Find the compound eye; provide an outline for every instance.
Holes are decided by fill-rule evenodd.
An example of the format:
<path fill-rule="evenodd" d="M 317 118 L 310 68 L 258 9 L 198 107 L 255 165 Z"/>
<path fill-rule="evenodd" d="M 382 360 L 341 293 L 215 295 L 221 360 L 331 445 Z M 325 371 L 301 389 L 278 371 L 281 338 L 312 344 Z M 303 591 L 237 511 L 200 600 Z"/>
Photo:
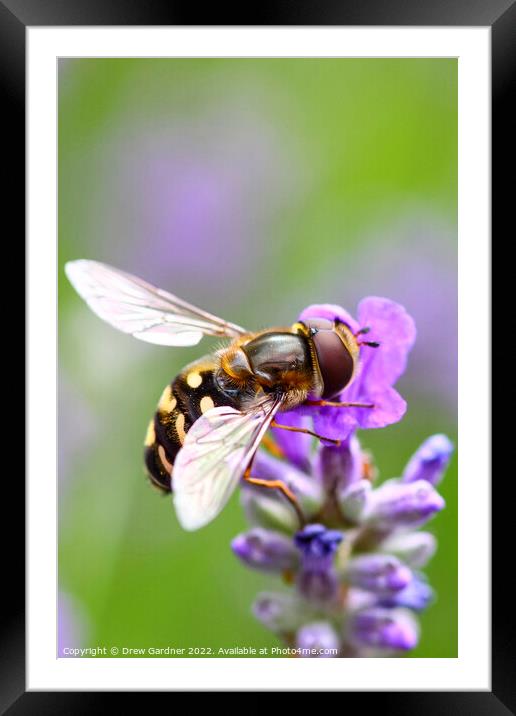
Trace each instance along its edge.
<path fill-rule="evenodd" d="M 354 370 L 354 361 L 352 356 L 337 333 L 332 330 L 319 330 L 312 338 L 317 356 L 320 373 L 323 381 L 323 390 L 322 399 L 329 399 L 340 393 L 352 379 Z"/>

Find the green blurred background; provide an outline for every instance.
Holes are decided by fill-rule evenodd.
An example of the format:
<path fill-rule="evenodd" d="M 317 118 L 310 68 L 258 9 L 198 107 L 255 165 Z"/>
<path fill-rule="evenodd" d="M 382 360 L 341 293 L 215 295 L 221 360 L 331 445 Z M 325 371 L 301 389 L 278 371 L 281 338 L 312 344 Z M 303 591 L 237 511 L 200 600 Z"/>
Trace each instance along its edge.
<path fill-rule="evenodd" d="M 373 450 L 382 479 L 398 475 L 414 449 L 432 432 L 445 432 L 456 442 L 457 344 L 457 61 L 448 59 L 68 59 L 59 61 L 59 617 L 61 646 L 195 647 L 272 646 L 280 643 L 252 617 L 250 606 L 258 590 L 276 588 L 276 580 L 244 568 L 231 553 L 228 542 L 246 526 L 237 495 L 216 522 L 193 535 L 179 529 L 169 498 L 159 497 L 146 481 L 142 464 L 142 440 L 163 386 L 204 348 L 170 349 L 144 344 L 115 331 L 90 313 L 65 279 L 62 266 L 69 259 L 95 258 L 127 270 L 250 329 L 293 322 L 302 308 L 313 302 L 341 303 L 352 312 L 363 295 L 384 295 L 403 303 L 416 320 L 419 338 L 398 388 L 410 406 L 403 421 L 392 427 L 360 434 L 364 446 Z M 439 549 L 426 571 L 439 600 L 422 616 L 422 639 L 412 657 L 452 657 L 457 655 L 457 474 L 455 457 L 441 487 L 448 506 L 429 526 L 439 539 Z"/>

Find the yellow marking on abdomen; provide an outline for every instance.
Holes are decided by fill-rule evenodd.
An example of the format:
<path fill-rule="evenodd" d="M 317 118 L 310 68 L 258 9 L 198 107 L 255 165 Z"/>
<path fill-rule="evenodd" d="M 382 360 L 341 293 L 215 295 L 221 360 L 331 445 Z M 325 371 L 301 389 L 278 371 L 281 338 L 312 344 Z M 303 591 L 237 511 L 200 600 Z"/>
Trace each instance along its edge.
<path fill-rule="evenodd" d="M 147 430 L 144 441 L 144 446 L 149 447 L 154 443 L 156 438 L 154 424 L 154 419 L 152 419 L 149 424 Z"/>
<path fill-rule="evenodd" d="M 173 469 L 173 465 L 167 459 L 165 451 L 162 445 L 158 445 L 158 454 L 162 464 L 169 474 L 171 474 Z"/>
<path fill-rule="evenodd" d="M 196 388 L 200 386 L 202 382 L 202 376 L 197 372 L 192 372 L 187 374 L 186 381 L 188 385 L 188 386 L 192 388 Z"/>
<path fill-rule="evenodd" d="M 200 409 L 202 413 L 204 413 L 213 408 L 214 408 L 214 403 L 211 397 L 209 396 L 205 396 L 201 399 L 200 404 Z"/>
<path fill-rule="evenodd" d="M 179 414 L 176 419 L 175 426 L 181 445 L 184 442 L 186 435 L 184 428 L 185 422 L 185 418 L 184 414 L 180 413 Z"/>
<path fill-rule="evenodd" d="M 172 412 L 175 408 L 177 404 L 177 400 L 173 395 L 171 386 L 169 384 L 163 392 L 158 404 L 158 409 L 163 412 Z"/>

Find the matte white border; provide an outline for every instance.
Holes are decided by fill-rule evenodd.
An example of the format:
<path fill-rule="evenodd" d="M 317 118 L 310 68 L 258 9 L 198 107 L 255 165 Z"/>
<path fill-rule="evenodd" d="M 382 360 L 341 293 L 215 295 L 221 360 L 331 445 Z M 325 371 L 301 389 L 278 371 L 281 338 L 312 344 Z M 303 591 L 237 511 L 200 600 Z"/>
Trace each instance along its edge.
<path fill-rule="evenodd" d="M 28 346 L 28 467 L 27 530 L 28 561 L 27 688 L 31 690 L 133 690 L 216 689 L 489 690 L 490 686 L 490 528 L 489 360 L 488 345 L 476 341 L 474 362 L 468 356 L 471 338 L 490 326 L 489 304 L 490 228 L 490 28 L 278 28 L 136 28 L 74 28 L 28 28 L 28 118 Z M 167 659 L 56 659 L 56 428 L 56 186 L 56 58 L 60 56 L 247 56 L 459 57 L 459 569 L 459 658 L 453 659 Z"/>

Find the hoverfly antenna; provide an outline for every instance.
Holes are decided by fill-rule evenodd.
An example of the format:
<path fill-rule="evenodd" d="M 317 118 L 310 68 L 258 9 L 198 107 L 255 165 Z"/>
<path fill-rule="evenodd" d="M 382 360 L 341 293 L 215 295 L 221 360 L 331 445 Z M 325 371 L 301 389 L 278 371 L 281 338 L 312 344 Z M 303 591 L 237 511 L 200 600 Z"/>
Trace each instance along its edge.
<path fill-rule="evenodd" d="M 364 346 L 364 345 L 369 347 L 376 348 L 380 346 L 380 343 L 376 341 L 366 341 L 362 342 L 357 342 L 359 346 Z M 370 326 L 364 326 L 354 333 L 355 338 L 361 335 L 364 335 L 370 332 L 371 328 Z"/>
<path fill-rule="evenodd" d="M 379 342 L 373 341 L 368 341 L 364 342 L 358 343 L 359 346 L 364 346 L 364 345 L 369 347 L 376 348 L 380 347 L 381 344 Z"/>

